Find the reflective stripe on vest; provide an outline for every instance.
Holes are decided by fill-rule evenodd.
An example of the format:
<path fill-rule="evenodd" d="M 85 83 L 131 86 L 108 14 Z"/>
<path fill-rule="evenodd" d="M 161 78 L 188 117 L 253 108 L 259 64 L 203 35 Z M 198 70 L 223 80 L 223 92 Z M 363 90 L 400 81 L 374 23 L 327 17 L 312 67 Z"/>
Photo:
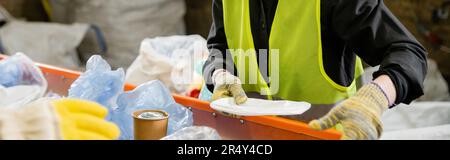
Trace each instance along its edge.
<path fill-rule="evenodd" d="M 249 7 L 249 0 L 223 0 L 223 10 L 224 26 L 228 45 L 244 89 L 247 92 L 258 92 L 264 95 L 275 96 L 286 100 L 301 101 L 305 101 L 315 104 L 333 104 L 348 97 L 356 92 L 355 79 L 349 87 L 342 86 L 334 82 L 326 73 L 324 69 L 322 57 L 321 27 L 320 18 L 320 0 L 279 0 L 276 12 L 272 26 L 269 41 L 269 60 L 268 64 L 270 79 L 270 89 L 260 73 L 252 35 Z M 357 58 L 355 70 L 355 77 L 359 77 L 362 72 L 362 64 L 359 58 Z"/>

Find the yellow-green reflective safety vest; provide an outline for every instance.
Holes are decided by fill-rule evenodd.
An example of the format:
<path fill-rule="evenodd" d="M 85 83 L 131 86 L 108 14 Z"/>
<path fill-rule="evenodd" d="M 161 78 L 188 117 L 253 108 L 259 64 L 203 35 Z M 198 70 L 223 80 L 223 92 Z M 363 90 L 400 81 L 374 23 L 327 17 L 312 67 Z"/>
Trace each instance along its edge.
<path fill-rule="evenodd" d="M 228 45 L 244 89 L 247 92 L 258 92 L 264 95 L 268 95 L 269 100 L 272 95 L 286 100 L 299 101 L 306 101 L 313 104 L 334 104 L 352 95 L 356 92 L 355 79 L 350 86 L 342 86 L 333 81 L 326 73 L 324 69 L 322 57 L 321 27 L 320 18 L 320 0 L 279 0 L 276 12 L 272 26 L 269 41 L 269 58 L 268 66 L 270 78 L 270 89 L 260 73 L 252 35 L 249 7 L 249 0 L 223 0 L 223 9 L 224 27 Z M 357 58 L 355 70 L 355 78 L 360 76 L 363 70 L 361 60 Z"/>

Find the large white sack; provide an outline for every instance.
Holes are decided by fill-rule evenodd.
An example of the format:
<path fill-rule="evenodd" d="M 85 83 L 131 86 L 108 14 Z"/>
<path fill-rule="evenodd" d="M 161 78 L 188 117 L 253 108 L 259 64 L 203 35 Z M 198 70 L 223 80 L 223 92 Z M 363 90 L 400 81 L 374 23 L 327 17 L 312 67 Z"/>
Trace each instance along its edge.
<path fill-rule="evenodd" d="M 415 102 L 407 106 L 403 104 L 396 107 L 385 112 L 382 117 L 382 121 L 384 125 L 384 131 L 390 131 L 407 129 L 428 127 L 435 126 L 450 124 L 450 102 Z"/>
<path fill-rule="evenodd" d="M 382 121 L 384 126 L 384 132 L 381 139 L 410 139 L 414 140 L 427 139 L 450 139 L 450 102 L 415 102 L 408 106 L 403 104 L 396 107 L 385 112 L 382 117 Z"/>
<path fill-rule="evenodd" d="M 198 84 L 200 86 L 203 81 L 201 76 L 197 70 L 201 71 L 202 65 L 201 65 L 206 59 L 209 53 L 207 48 L 205 39 L 198 35 L 193 35 L 189 36 L 181 36 L 159 37 L 142 41 L 140 49 L 140 54 L 128 69 L 126 76 L 126 82 L 137 85 L 139 85 L 152 80 L 161 80 L 172 92 L 181 93 L 185 93 L 190 86 Z"/>
<path fill-rule="evenodd" d="M 150 37 L 173 35 L 180 35 L 185 34 L 184 16 L 186 8 L 184 0 L 50 0 L 53 10 L 52 21 L 68 23 L 79 22 L 93 24 L 99 26 L 105 35 L 106 42 L 108 47 L 108 52 L 105 58 L 108 60 L 113 67 L 128 67 L 138 54 L 139 43 L 145 38 Z M 90 57 L 88 55 L 83 57 Z"/>
<path fill-rule="evenodd" d="M 381 137 L 380 140 L 450 140 L 450 125 L 442 125 L 440 126 L 435 126 L 429 127 L 419 128 L 400 130 L 396 131 L 384 132 Z"/>
<path fill-rule="evenodd" d="M 78 24 L 68 25 L 48 23 L 32 22 L 28 22 L 16 20 L 11 20 L 4 26 L 0 28 L 0 35 L 2 46 L 5 51 L 5 54 L 12 55 L 18 52 L 22 52 L 32 59 L 37 62 L 59 66 L 77 70 L 80 66 L 80 63 L 76 49 L 83 39 L 89 27 L 88 25 L 82 24 Z"/>

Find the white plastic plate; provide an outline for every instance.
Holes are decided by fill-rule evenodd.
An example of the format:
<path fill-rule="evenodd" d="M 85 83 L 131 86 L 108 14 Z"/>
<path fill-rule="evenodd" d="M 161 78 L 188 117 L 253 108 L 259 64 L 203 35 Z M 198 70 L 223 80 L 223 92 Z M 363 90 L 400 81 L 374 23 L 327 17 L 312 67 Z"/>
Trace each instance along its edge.
<path fill-rule="evenodd" d="M 282 101 L 272 101 L 259 99 L 255 99 L 249 98 L 246 103 L 240 105 L 236 105 L 233 98 L 225 98 L 214 101 L 209 105 L 215 110 L 232 114 L 242 116 L 257 116 L 280 115 L 299 115 L 305 112 L 311 108 L 311 104 L 306 102 Z"/>

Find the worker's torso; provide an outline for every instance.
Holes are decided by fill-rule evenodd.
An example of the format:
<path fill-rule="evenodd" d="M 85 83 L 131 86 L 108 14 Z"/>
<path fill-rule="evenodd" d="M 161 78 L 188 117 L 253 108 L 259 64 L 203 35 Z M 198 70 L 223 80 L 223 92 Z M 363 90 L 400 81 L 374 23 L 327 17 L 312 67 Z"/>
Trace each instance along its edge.
<path fill-rule="evenodd" d="M 228 0 L 223 2 L 225 31 L 228 45 L 231 50 L 239 76 L 243 82 L 244 89 L 248 92 L 258 92 L 289 100 L 306 101 L 316 104 L 333 104 L 353 94 L 356 90 L 353 78 L 360 73 L 355 71 L 355 61 L 357 67 L 361 67 L 360 61 L 355 58 L 349 62 L 347 57 L 344 61 L 342 56 L 333 59 L 333 56 L 324 58 L 322 42 L 323 34 L 321 27 L 321 5 L 320 0 L 301 0 L 297 1 L 277 0 Z M 324 64 L 338 64 L 349 63 L 343 71 L 351 80 L 339 80 L 338 76 L 329 76 Z M 337 50 L 337 55 L 341 54 L 342 50 Z M 267 52 L 259 49 L 269 49 Z M 270 88 L 266 82 L 270 82 Z"/>

